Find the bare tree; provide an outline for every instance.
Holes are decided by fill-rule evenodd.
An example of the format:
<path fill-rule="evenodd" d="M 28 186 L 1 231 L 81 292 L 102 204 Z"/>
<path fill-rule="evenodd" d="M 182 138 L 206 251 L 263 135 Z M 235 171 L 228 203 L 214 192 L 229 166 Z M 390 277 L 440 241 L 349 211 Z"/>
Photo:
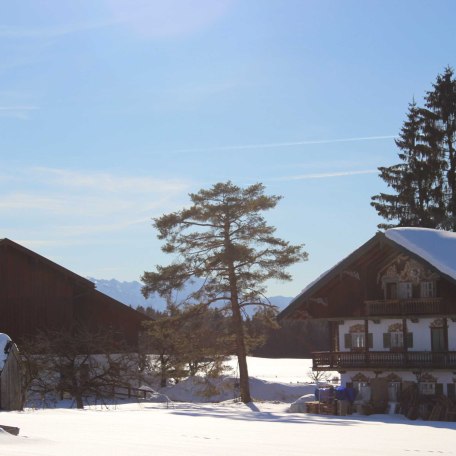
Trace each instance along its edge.
<path fill-rule="evenodd" d="M 58 394 L 62 397 L 67 394 L 74 398 L 77 408 L 83 408 L 85 398 L 92 397 L 99 399 L 105 399 L 112 396 L 118 388 L 126 388 L 139 381 L 138 355 L 130 352 L 122 342 L 118 334 L 111 330 L 104 330 L 92 331 L 85 327 L 78 326 L 69 330 L 42 332 L 32 339 L 21 345 L 26 375 L 26 388 L 31 389 L 44 395 L 51 392 Z"/>

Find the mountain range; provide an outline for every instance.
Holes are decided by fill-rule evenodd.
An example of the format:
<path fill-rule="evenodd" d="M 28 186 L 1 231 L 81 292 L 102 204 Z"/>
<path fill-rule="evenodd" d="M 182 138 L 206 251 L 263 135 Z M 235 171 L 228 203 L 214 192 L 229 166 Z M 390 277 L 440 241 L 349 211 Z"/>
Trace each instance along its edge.
<path fill-rule="evenodd" d="M 97 279 L 90 277 L 87 278 L 93 282 L 99 291 L 119 301 L 134 308 L 139 306 L 150 307 L 158 311 L 163 311 L 166 307 L 166 300 L 154 293 L 153 295 L 146 300 L 141 292 L 142 284 L 137 281 L 119 281 L 115 279 L 105 280 L 107 279 Z M 269 297 L 270 302 L 275 305 L 281 310 L 289 304 L 293 298 L 292 297 L 278 296 Z M 251 306 L 253 311 L 253 306 Z"/>

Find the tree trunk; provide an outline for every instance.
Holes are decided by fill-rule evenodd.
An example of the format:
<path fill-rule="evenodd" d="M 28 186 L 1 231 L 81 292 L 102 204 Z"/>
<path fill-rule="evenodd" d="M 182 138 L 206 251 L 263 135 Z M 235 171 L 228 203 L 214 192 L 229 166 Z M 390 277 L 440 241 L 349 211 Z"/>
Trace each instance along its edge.
<path fill-rule="evenodd" d="M 244 330 L 238 295 L 237 280 L 233 259 L 232 250 L 232 246 L 229 233 L 229 226 L 225 224 L 224 236 L 225 236 L 224 242 L 227 259 L 228 272 L 233 325 L 236 338 L 236 347 L 239 370 L 240 395 L 242 403 L 247 403 L 252 402 L 250 391 L 248 371 L 246 356 L 247 356 L 245 342 Z"/>
<path fill-rule="evenodd" d="M 232 301 L 233 323 L 235 327 L 237 356 L 239 368 L 239 380 L 241 401 L 245 403 L 252 402 L 250 391 L 248 371 L 246 356 L 247 356 L 246 352 L 242 319 L 238 302 L 233 302 L 233 296 Z"/>
<path fill-rule="evenodd" d="M 84 407 L 83 400 L 81 394 L 77 393 L 75 395 L 76 405 L 78 409 L 83 409 Z"/>
<path fill-rule="evenodd" d="M 166 363 L 164 359 L 163 355 L 160 355 L 160 367 L 161 377 L 160 386 L 162 387 L 166 387 L 167 385 L 167 372 Z"/>

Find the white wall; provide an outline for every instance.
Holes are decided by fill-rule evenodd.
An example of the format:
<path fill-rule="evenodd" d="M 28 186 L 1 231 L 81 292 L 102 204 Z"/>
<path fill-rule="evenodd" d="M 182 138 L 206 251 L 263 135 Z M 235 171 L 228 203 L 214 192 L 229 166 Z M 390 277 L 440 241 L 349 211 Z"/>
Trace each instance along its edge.
<path fill-rule="evenodd" d="M 408 349 L 411 351 L 431 351 L 431 334 L 430 325 L 435 318 L 420 318 L 415 323 L 407 319 L 407 331 L 413 333 L 413 347 Z M 373 351 L 383 351 L 388 350 L 383 347 L 383 333 L 388 332 L 389 325 L 403 322 L 400 318 L 393 319 L 379 319 L 379 323 L 374 323 L 372 319 L 368 321 L 368 331 L 373 334 Z M 364 320 L 345 320 L 343 324 L 339 325 L 339 343 L 340 351 L 351 351 L 345 348 L 344 334 L 349 333 L 349 328 L 356 324 L 364 325 Z M 448 338 L 450 351 L 456 351 L 456 323 L 448 319 Z"/>

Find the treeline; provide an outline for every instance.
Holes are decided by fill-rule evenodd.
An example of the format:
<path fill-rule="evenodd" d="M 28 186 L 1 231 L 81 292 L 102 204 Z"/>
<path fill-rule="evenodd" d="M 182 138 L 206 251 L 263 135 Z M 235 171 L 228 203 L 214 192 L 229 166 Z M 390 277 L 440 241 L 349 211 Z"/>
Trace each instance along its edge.
<path fill-rule="evenodd" d="M 276 358 L 309 358 L 313 351 L 329 349 L 328 323 L 319 321 L 285 320 L 278 324 L 275 319 L 275 310 L 268 308 L 258 310 L 253 316 L 244 315 L 244 328 L 247 340 L 248 354 L 254 356 Z M 210 347 L 216 348 L 221 354 L 230 355 L 235 355 L 235 346 L 233 338 L 230 334 L 231 319 L 218 309 L 206 309 L 203 316 L 202 311 L 188 314 L 175 309 L 170 312 L 160 312 L 150 307 L 140 306 L 136 309 L 154 319 L 156 323 L 149 324 L 148 331 L 152 328 L 156 331 L 168 321 L 169 329 L 175 330 L 182 346 L 199 345 L 205 355 Z M 160 345 L 159 340 L 155 339 L 155 351 Z M 171 336 L 166 337 L 169 341 Z"/>

